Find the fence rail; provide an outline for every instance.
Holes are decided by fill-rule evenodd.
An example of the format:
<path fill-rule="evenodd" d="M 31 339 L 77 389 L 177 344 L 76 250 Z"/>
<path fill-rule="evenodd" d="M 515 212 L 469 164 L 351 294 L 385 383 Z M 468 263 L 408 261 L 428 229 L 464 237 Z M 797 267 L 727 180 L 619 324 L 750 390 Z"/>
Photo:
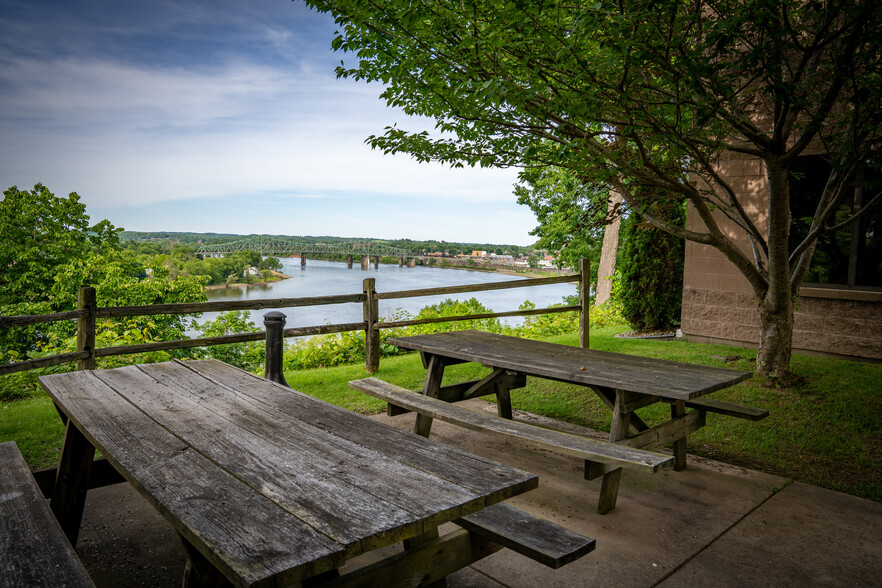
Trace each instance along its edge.
<path fill-rule="evenodd" d="M 164 304 L 137 306 L 96 307 L 94 287 L 82 287 L 79 293 L 79 306 L 78 310 L 39 315 L 0 316 L 0 330 L 63 320 L 77 319 L 77 351 L 1 365 L 0 376 L 77 361 L 77 369 L 94 369 L 96 358 L 104 357 L 256 341 L 266 339 L 266 332 L 260 331 L 222 336 L 99 348 L 95 347 L 96 319 L 101 319 L 168 314 L 192 314 L 217 311 L 273 309 L 351 303 L 362 303 L 364 320 L 356 322 L 289 328 L 281 331 L 284 338 L 364 330 L 365 336 L 366 368 L 372 372 L 378 369 L 380 352 L 379 329 L 458 321 L 571 312 L 579 312 L 580 345 L 588 347 L 588 312 L 589 270 L 588 261 L 584 259 L 580 262 L 580 273 L 575 275 L 387 292 L 376 292 L 374 277 L 365 279 L 361 293 L 312 297 Z M 379 322 L 378 301 L 404 298 L 465 293 L 555 284 L 566 282 L 579 282 L 579 304 L 547 308 L 398 321 Z"/>

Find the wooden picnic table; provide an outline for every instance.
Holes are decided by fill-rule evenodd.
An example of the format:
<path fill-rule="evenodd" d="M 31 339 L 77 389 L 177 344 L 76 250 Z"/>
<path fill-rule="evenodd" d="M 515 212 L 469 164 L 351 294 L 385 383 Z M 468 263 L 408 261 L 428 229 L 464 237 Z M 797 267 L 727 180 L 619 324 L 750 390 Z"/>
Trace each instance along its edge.
<path fill-rule="evenodd" d="M 686 437 L 705 425 L 705 412 L 715 412 L 756 420 L 767 415 L 767 411 L 701 398 L 706 394 L 729 387 L 750 377 L 753 373 L 608 352 L 469 330 L 415 336 L 392 338 L 387 342 L 400 348 L 420 351 L 427 374 L 422 392 L 427 396 L 452 402 L 490 394 L 496 394 L 500 418 L 512 419 L 510 390 L 526 386 L 526 375 L 586 386 L 592 389 L 612 411 L 609 441 L 640 449 L 655 449 L 673 442 L 676 470 L 682 470 L 686 464 Z M 603 476 L 598 510 L 601 514 L 614 509 L 617 497 L 621 468 L 608 464 L 586 461 L 584 474 L 588 480 Z M 490 374 L 481 380 L 442 386 L 444 367 L 465 362 L 476 362 L 491 368 Z M 633 411 L 660 402 L 671 404 L 671 419 L 651 428 Z M 419 413 L 413 430 L 420 435 L 429 436 L 432 418 Z M 698 409 L 687 413 L 687 407 Z"/>
<path fill-rule="evenodd" d="M 406 550 L 389 561 L 353 573 L 354 581 L 395 585 L 389 578 L 415 573 L 418 580 L 437 580 L 500 547 L 463 528 L 439 538 L 438 525 L 482 514 L 496 503 L 536 487 L 536 476 L 385 425 L 214 360 L 137 365 L 101 371 L 81 371 L 43 376 L 40 381 L 68 423 L 51 507 L 74 546 L 81 519 L 92 461 L 96 450 L 168 520 L 182 539 L 189 556 L 188 571 L 190 582 L 205 585 L 220 579 L 241 586 L 297 584 L 308 577 L 344 583 L 351 576 L 337 577 L 336 569 L 359 554 L 404 541 Z M 586 552 L 594 547 L 592 541 L 578 548 Z"/>

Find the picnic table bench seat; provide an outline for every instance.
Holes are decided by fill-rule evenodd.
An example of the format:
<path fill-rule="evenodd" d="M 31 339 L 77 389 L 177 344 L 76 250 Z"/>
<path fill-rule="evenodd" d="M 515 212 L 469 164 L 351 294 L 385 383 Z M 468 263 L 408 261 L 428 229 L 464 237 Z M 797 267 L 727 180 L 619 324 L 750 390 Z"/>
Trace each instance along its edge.
<path fill-rule="evenodd" d="M 498 503 L 482 510 L 453 521 L 463 528 L 554 569 L 559 568 L 594 550 L 596 541 L 550 521 L 541 518 L 505 503 Z"/>
<path fill-rule="evenodd" d="M 94 584 L 61 529 L 19 450 L 14 442 L 0 443 L 0 501 L 0 586 L 94 587 Z"/>
<path fill-rule="evenodd" d="M 621 444 L 588 438 L 477 412 L 397 386 L 373 377 L 348 382 L 350 387 L 385 401 L 392 405 L 471 429 L 523 440 L 549 450 L 612 466 L 655 472 L 673 466 L 674 457 Z"/>

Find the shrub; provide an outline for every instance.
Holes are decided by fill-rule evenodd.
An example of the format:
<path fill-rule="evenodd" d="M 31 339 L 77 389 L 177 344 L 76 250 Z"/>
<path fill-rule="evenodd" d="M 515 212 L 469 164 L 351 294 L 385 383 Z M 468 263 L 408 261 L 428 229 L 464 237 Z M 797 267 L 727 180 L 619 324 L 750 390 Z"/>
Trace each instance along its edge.
<path fill-rule="evenodd" d="M 622 314 L 632 329 L 640 331 L 652 331 L 669 329 L 679 324 L 681 311 L 684 250 L 684 241 L 652 227 L 643 221 L 638 212 L 632 211 L 630 216 L 624 223 L 624 242 L 621 261 L 618 265 L 618 301 L 621 305 Z M 685 221 L 685 211 L 681 205 L 670 209 L 664 216 L 681 227 Z"/>

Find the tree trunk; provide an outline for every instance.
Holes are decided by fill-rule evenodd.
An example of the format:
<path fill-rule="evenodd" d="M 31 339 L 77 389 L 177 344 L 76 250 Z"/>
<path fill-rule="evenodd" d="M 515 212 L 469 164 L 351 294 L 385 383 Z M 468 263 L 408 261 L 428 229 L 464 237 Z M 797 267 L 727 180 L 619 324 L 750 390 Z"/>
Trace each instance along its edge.
<path fill-rule="evenodd" d="M 792 334 L 794 319 L 793 296 L 789 258 L 789 236 L 791 220 L 789 198 L 789 170 L 773 157 L 766 160 L 766 170 L 769 182 L 768 275 L 768 285 L 764 292 L 758 292 L 760 324 L 760 342 L 757 360 L 757 373 L 774 378 L 788 380 L 791 374 L 789 370 L 792 347 Z"/>
<path fill-rule="evenodd" d="M 595 300 L 595 306 L 601 305 L 611 297 L 612 281 L 614 275 L 619 237 L 620 219 L 618 214 L 613 222 L 605 227 L 601 255 L 598 268 L 598 276 Z M 611 212 L 622 205 L 622 196 L 611 188 L 607 211 Z"/>
<path fill-rule="evenodd" d="M 787 379 L 790 375 L 790 362 L 792 350 L 792 337 L 794 314 L 792 299 L 788 296 L 779 301 L 770 300 L 768 296 L 759 306 L 760 326 L 760 342 L 757 360 L 757 373 L 778 379 Z"/>

